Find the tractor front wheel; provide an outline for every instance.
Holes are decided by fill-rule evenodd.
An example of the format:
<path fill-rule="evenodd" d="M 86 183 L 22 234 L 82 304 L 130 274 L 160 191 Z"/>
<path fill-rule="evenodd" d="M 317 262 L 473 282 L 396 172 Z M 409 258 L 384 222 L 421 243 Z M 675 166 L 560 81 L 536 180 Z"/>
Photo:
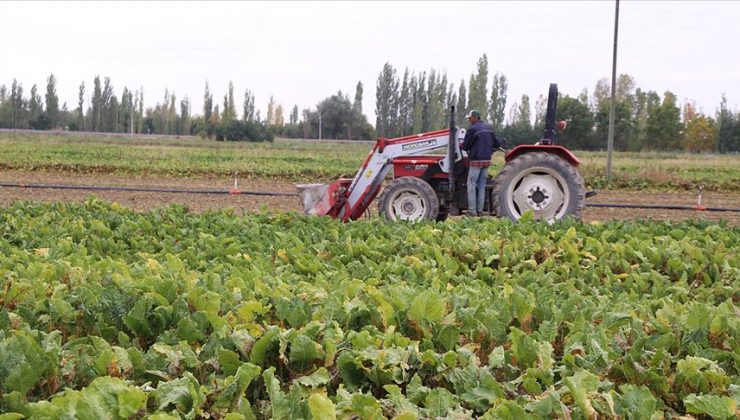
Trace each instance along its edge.
<path fill-rule="evenodd" d="M 585 190 L 583 179 L 574 166 L 562 158 L 554 154 L 545 152 L 530 152 L 519 156 L 507 163 L 496 178 L 493 192 L 494 208 L 498 216 L 505 217 L 517 220 L 527 211 L 531 210 L 536 219 L 543 219 L 551 222 L 571 215 L 577 218 L 581 217 L 585 204 Z"/>
<path fill-rule="evenodd" d="M 379 200 L 379 212 L 389 220 L 402 220 L 416 222 L 426 219 L 430 220 L 434 220 L 438 217 L 439 211 L 439 200 L 435 191 L 429 184 L 420 178 L 410 177 L 402 177 L 394 180 L 382 193 Z"/>

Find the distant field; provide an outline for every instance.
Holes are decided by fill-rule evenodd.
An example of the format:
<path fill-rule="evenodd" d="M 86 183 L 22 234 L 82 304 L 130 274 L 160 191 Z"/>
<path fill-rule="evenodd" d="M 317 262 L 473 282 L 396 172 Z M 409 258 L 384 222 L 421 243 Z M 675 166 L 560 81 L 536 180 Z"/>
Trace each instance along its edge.
<path fill-rule="evenodd" d="M 244 177 L 298 181 L 325 181 L 353 175 L 372 146 L 366 142 L 342 143 L 278 139 L 273 143 L 234 143 L 210 141 L 198 139 L 158 138 L 131 138 L 19 133 L 0 133 L 0 169 L 27 170 L 62 173 L 126 175 L 140 178 L 153 177 L 230 177 L 237 171 Z M 700 186 L 713 191 L 740 191 L 740 155 L 697 155 L 677 153 L 615 153 L 613 163 L 613 182 L 612 189 L 693 190 Z M 582 163 L 580 169 L 588 188 L 605 188 L 606 152 L 576 152 Z M 493 173 L 503 165 L 503 155 L 497 154 L 494 159 Z"/>
<path fill-rule="evenodd" d="M 367 144 L 338 144 L 279 141 L 272 143 L 219 142 L 196 139 L 136 139 L 104 137 L 83 137 L 1 133 L 0 138 L 0 167 L 8 169 L 36 170 L 93 174 L 97 173 L 131 175 L 139 177 L 153 176 L 160 177 L 229 177 L 237 170 L 243 177 L 294 179 L 329 179 L 354 173 L 371 147 Z"/>

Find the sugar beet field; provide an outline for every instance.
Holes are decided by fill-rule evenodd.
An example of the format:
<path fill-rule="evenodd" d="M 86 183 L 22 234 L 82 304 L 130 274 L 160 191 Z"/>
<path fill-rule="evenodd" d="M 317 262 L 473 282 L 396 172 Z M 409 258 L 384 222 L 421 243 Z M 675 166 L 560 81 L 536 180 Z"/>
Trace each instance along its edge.
<path fill-rule="evenodd" d="M 491 218 L 452 218 L 442 223 L 392 223 L 376 217 L 349 223 L 298 214 L 297 199 L 235 196 L 173 198 L 164 194 L 64 192 L 39 189 L 1 188 L 0 227 L 0 420 L 26 418 L 133 419 L 352 419 L 699 418 L 732 419 L 740 417 L 740 223 L 734 218 L 681 212 L 585 213 L 583 222 L 567 220 L 552 224 Z M 293 182 L 324 181 L 352 175 L 367 154 L 370 145 L 279 141 L 273 144 L 215 144 L 197 140 L 86 137 L 0 134 L 0 182 L 231 188 L 235 171 L 243 188 L 290 192 Z M 578 152 L 587 188 L 602 191 L 595 199 L 695 203 L 698 187 L 703 186 L 705 205 L 740 207 L 740 157 L 730 156 L 617 154 L 615 184 L 604 188 L 604 154 Z"/>

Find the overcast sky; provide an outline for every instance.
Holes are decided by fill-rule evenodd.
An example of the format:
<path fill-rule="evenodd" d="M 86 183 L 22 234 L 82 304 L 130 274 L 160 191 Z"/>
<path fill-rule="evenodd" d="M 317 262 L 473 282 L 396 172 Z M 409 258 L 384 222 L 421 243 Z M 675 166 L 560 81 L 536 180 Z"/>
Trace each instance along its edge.
<path fill-rule="evenodd" d="M 353 97 L 358 80 L 365 86 L 363 110 L 374 124 L 376 78 L 386 61 L 403 73 L 404 67 L 417 72 L 435 69 L 446 73 L 456 87 L 475 70 L 477 61 L 485 52 L 489 60 L 489 83 L 497 70 L 509 79 L 509 106 L 526 92 L 533 100 L 547 92 L 548 82 L 558 82 L 561 92 L 575 97 L 586 88 L 591 95 L 597 80 L 611 76 L 614 15 L 614 1 L 482 2 L 417 2 L 68 2 L 0 2 L 0 84 L 10 85 L 14 77 L 23 84 L 26 96 L 35 83 L 43 94 L 49 73 L 56 74 L 60 101 L 76 109 L 78 87 L 83 80 L 90 92 L 94 76 L 110 77 L 118 97 L 125 85 L 132 90 L 143 86 L 147 108 L 163 100 L 165 87 L 176 93 L 178 100 L 187 95 L 191 100 L 193 113 L 202 114 L 204 82 L 208 79 L 216 102 L 222 104 L 230 79 L 234 84 L 239 114 L 245 87 L 252 90 L 263 117 L 270 94 L 288 111 L 297 103 L 300 109 L 314 107 L 320 100 L 341 90 Z M 643 90 L 673 91 L 681 102 L 692 99 L 704 112 L 713 115 L 724 92 L 731 108 L 738 110 L 740 102 L 740 1 L 625 1 L 620 2 L 618 72 L 632 75 Z"/>

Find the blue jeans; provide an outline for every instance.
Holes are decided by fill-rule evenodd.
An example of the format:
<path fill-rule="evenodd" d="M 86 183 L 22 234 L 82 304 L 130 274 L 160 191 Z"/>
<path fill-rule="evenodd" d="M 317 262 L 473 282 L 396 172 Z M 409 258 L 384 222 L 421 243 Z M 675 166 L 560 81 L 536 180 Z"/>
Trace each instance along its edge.
<path fill-rule="evenodd" d="M 486 181 L 488 176 L 488 167 L 469 167 L 467 182 L 467 189 L 468 211 L 471 214 L 478 214 L 482 213 L 485 200 Z"/>

